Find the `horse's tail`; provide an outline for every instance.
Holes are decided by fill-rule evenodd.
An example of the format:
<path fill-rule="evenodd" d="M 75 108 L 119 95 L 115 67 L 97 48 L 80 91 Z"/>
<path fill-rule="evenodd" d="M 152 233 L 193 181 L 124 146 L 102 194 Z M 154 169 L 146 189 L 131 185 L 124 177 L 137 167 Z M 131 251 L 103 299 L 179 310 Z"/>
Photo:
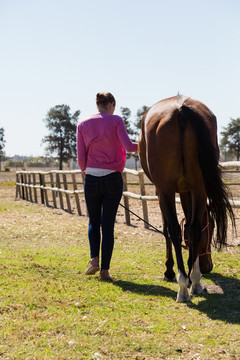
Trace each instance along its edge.
<path fill-rule="evenodd" d="M 230 218 L 233 226 L 235 229 L 235 218 L 229 199 L 229 193 L 226 186 L 222 180 L 222 170 L 218 162 L 218 158 L 217 151 L 212 142 L 209 129 L 200 114 L 199 114 L 190 107 L 183 105 L 179 112 L 179 126 L 183 134 L 189 120 L 191 122 L 195 130 L 197 141 L 199 162 L 205 186 L 205 189 L 209 200 L 210 214 L 214 219 L 216 226 L 216 236 L 215 243 L 220 248 L 224 245 L 226 245 L 228 221 L 228 214 Z"/>

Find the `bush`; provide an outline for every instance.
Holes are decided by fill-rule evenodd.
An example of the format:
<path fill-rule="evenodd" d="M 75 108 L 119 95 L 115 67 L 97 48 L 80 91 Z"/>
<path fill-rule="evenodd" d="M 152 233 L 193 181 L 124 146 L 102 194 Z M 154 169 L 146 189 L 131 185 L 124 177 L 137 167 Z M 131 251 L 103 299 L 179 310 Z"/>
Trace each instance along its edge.
<path fill-rule="evenodd" d="M 23 161 L 16 161 L 10 160 L 8 161 L 6 166 L 11 167 L 21 167 L 25 164 L 24 163 Z"/>
<path fill-rule="evenodd" d="M 32 161 L 27 162 L 27 166 L 29 167 L 42 168 L 46 166 L 44 162 L 42 161 L 36 161 L 30 160 Z"/>
<path fill-rule="evenodd" d="M 9 172 L 10 171 L 10 167 L 9 166 L 5 166 L 5 172 Z"/>

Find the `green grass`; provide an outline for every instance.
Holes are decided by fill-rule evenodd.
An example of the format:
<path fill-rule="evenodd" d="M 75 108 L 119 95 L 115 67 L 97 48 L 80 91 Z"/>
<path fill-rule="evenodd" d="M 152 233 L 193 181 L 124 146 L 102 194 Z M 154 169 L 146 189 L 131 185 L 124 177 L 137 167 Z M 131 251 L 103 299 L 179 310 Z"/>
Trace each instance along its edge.
<path fill-rule="evenodd" d="M 16 182 L 14 181 L 10 181 L 6 180 L 8 181 L 3 181 L 1 184 L 1 186 L 15 186 L 16 184 Z"/>
<path fill-rule="evenodd" d="M 196 359 L 239 359 L 240 351 L 240 247 L 232 247 L 220 253 L 213 252 L 214 269 L 212 273 L 206 276 L 201 281 L 209 291 L 201 296 L 194 296 L 189 304 L 176 304 L 177 284 L 163 281 L 165 248 L 163 238 L 154 232 L 116 224 L 116 242 L 112 261 L 111 272 L 115 280 L 113 283 L 100 282 L 98 275 L 86 277 L 84 273 L 89 259 L 89 250 L 87 236 L 87 217 L 72 216 L 60 210 L 52 209 L 22 201 L 14 201 L 14 187 L 7 192 L 0 188 L 0 259 L 0 359 Z"/>

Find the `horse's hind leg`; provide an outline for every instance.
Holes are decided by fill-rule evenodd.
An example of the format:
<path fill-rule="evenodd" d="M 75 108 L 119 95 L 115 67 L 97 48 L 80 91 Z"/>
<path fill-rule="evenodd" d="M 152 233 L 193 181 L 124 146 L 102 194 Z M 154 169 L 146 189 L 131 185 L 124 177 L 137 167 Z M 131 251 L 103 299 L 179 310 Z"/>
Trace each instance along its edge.
<path fill-rule="evenodd" d="M 177 280 L 176 279 L 175 273 L 173 269 L 174 263 L 172 249 L 172 244 L 171 240 L 169 236 L 167 222 L 163 214 L 162 213 L 163 225 L 163 230 L 166 242 L 166 260 L 165 262 L 166 270 L 164 274 L 164 280 L 171 281 Z"/>
<path fill-rule="evenodd" d="M 182 240 L 181 235 L 181 229 L 178 223 L 176 212 L 175 203 L 175 194 L 165 194 L 161 192 L 159 196 L 160 206 L 166 220 L 170 237 L 175 249 L 177 261 L 178 271 L 177 281 L 179 285 L 179 288 L 177 296 L 177 302 L 186 302 L 190 300 L 190 297 L 188 291 L 189 278 L 186 274 L 183 261 L 181 244 Z"/>
<path fill-rule="evenodd" d="M 189 263 L 190 277 L 192 284 L 191 283 L 190 293 L 195 294 L 200 294 L 204 291 L 200 282 L 201 276 L 199 261 L 199 248 L 201 236 L 201 221 L 204 211 L 206 204 L 206 200 L 204 197 L 201 199 L 199 198 L 197 202 L 195 198 L 193 209 L 192 221 L 189 232 L 190 238 L 190 249 L 191 260 Z"/>
<path fill-rule="evenodd" d="M 182 208 L 185 216 L 185 219 L 182 220 L 185 221 L 183 238 L 185 242 L 187 247 L 188 247 L 189 235 L 189 227 L 191 223 L 192 205 L 191 193 L 189 192 L 183 192 L 185 193 L 180 193 L 180 196 Z"/>

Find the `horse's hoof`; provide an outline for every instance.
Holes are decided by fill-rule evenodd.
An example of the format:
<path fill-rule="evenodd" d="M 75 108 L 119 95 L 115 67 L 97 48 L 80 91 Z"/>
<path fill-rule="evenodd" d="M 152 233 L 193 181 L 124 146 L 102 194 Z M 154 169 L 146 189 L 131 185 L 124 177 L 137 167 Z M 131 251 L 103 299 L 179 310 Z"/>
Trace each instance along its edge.
<path fill-rule="evenodd" d="M 176 282 L 176 276 L 175 276 L 172 278 L 170 278 L 165 275 L 164 276 L 163 280 L 165 281 L 172 282 Z"/>
<path fill-rule="evenodd" d="M 182 295 L 178 295 L 176 301 L 178 303 L 184 303 L 191 302 L 191 299 L 189 295 L 184 296 Z"/>
<path fill-rule="evenodd" d="M 194 287 L 195 286 L 191 285 L 190 292 L 190 294 L 195 295 L 199 295 L 203 293 L 204 291 L 204 289 L 201 284 L 198 284 L 198 285 Z"/>
<path fill-rule="evenodd" d="M 179 289 L 177 296 L 176 302 L 180 303 L 184 303 L 192 301 L 191 300 L 189 293 L 187 289 L 184 291 L 182 291 Z"/>
<path fill-rule="evenodd" d="M 172 282 L 176 282 L 176 277 L 174 272 L 170 274 L 169 275 L 166 271 L 164 274 L 164 281 Z"/>

